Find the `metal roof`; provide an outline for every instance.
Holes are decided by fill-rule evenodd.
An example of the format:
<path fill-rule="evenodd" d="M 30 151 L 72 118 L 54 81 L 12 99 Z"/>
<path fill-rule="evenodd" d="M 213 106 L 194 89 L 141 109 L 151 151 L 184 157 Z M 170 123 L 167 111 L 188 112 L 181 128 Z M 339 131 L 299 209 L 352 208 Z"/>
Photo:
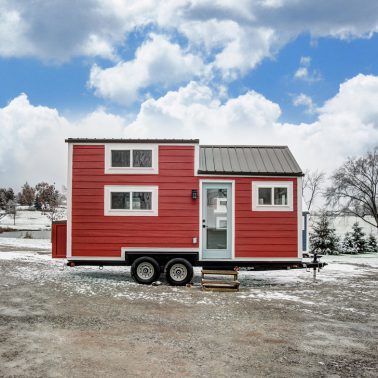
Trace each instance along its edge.
<path fill-rule="evenodd" d="M 166 144 L 164 143 L 171 144 L 199 144 L 199 139 L 121 139 L 112 139 L 90 138 L 69 138 L 64 141 L 70 143 L 153 143 Z"/>
<path fill-rule="evenodd" d="M 203 174 L 230 175 L 245 175 L 282 176 L 302 176 L 303 174 L 301 169 L 287 146 L 200 146 L 200 151 L 199 168 L 198 173 Z"/>

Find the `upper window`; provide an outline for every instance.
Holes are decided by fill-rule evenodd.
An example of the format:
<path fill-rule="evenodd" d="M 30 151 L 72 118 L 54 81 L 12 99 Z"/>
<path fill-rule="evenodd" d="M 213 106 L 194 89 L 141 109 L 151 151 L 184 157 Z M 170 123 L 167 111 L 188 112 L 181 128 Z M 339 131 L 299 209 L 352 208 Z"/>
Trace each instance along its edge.
<path fill-rule="evenodd" d="M 257 211 L 293 211 L 293 183 L 288 181 L 276 182 L 256 182 L 258 181 L 252 183 L 252 210 Z"/>
<path fill-rule="evenodd" d="M 154 186 L 105 186 L 104 200 L 105 202 L 104 206 L 105 212 L 104 210 L 105 215 L 109 215 L 120 216 L 124 215 L 139 216 L 154 216 L 158 215 L 158 188 Z"/>
<path fill-rule="evenodd" d="M 134 145 L 126 144 L 112 144 L 110 143 L 105 145 L 105 173 L 122 174 L 122 173 L 135 174 L 158 174 L 158 146 L 156 145 L 132 144 Z"/>

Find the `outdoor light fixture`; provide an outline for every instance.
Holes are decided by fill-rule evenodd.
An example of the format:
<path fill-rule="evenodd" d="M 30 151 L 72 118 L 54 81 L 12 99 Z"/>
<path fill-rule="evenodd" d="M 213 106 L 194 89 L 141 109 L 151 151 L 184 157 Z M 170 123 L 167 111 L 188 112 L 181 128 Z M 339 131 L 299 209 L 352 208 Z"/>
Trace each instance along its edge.
<path fill-rule="evenodd" d="M 196 189 L 192 189 L 192 199 L 195 200 L 197 199 L 197 190 Z"/>

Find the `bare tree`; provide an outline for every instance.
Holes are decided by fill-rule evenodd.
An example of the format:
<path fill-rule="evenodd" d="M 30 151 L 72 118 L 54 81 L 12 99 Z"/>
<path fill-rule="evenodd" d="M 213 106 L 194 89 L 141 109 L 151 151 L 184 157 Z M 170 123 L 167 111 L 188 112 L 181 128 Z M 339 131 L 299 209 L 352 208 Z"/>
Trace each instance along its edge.
<path fill-rule="evenodd" d="M 356 216 L 371 225 L 378 228 L 378 146 L 372 151 L 367 153 L 364 157 L 354 158 L 350 158 L 335 172 L 331 178 L 332 182 L 332 186 L 327 189 L 325 195 L 327 200 L 327 204 L 332 206 L 337 209 L 340 214 L 351 214 Z M 370 216 L 374 220 L 369 220 Z"/>
<path fill-rule="evenodd" d="M 305 175 L 303 179 L 302 196 L 307 208 L 307 211 L 310 211 L 313 204 L 316 198 L 321 194 L 322 190 L 322 185 L 325 179 L 325 173 L 318 171 L 313 171 L 306 170 L 304 173 Z"/>
<path fill-rule="evenodd" d="M 17 208 L 16 204 L 17 205 L 15 200 L 9 200 L 6 207 L 6 213 L 9 214 L 13 216 L 14 224 L 15 226 L 16 222 L 16 218 Z"/>

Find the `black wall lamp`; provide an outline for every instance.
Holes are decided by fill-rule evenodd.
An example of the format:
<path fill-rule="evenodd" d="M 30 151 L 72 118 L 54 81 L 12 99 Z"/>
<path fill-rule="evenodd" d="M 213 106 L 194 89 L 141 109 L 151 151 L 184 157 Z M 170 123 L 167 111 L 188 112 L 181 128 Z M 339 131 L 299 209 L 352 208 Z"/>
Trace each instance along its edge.
<path fill-rule="evenodd" d="M 192 199 L 195 200 L 197 199 L 197 190 L 196 189 L 192 189 Z"/>

